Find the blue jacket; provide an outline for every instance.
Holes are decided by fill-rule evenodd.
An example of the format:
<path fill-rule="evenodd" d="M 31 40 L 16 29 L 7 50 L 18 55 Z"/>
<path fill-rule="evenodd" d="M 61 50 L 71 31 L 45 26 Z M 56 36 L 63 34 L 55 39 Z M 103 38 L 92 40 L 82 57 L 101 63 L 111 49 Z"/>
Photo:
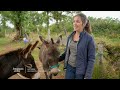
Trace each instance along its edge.
<path fill-rule="evenodd" d="M 82 31 L 80 34 L 79 38 L 80 36 L 80 38 L 78 42 L 77 49 L 77 55 L 76 60 L 77 58 L 76 63 L 76 75 L 80 76 L 83 75 L 84 75 L 84 78 L 89 79 L 93 78 L 92 77 L 93 68 L 95 59 L 95 43 L 93 37 L 85 31 Z M 69 36 L 67 40 L 66 50 L 65 51 L 60 57 L 59 61 L 65 60 L 64 61 L 64 67 L 65 69 L 68 63 L 68 58 L 70 53 L 69 50 L 69 46 L 72 36 L 75 32 L 76 31 L 72 32 Z"/>

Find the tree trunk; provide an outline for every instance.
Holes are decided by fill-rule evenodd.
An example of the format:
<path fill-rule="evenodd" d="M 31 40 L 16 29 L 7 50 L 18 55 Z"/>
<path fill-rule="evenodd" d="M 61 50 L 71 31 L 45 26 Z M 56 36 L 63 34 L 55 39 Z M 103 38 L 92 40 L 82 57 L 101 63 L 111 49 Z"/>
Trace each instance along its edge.
<path fill-rule="evenodd" d="M 57 29 L 60 33 L 60 29 L 58 21 L 58 19 L 56 22 Z"/>
<path fill-rule="evenodd" d="M 50 34 L 49 23 L 49 14 L 48 16 L 49 12 L 48 10 L 47 12 L 47 24 L 48 36 L 48 37 L 49 42 L 51 37 Z"/>
<path fill-rule="evenodd" d="M 68 37 L 66 28 L 65 27 L 63 22 L 62 21 L 62 25 L 66 38 Z"/>
<path fill-rule="evenodd" d="M 16 22 L 15 28 L 16 26 L 15 30 L 16 28 L 16 36 L 15 36 L 13 41 L 17 41 L 22 40 L 23 36 L 21 24 L 17 23 Z"/>

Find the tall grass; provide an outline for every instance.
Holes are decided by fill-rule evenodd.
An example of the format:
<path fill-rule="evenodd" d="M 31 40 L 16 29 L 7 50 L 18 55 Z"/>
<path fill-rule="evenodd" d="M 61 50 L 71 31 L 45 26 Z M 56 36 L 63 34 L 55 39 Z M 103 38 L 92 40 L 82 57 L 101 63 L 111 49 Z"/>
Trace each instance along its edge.
<path fill-rule="evenodd" d="M 10 42 L 10 39 L 8 38 L 2 38 L 4 37 L 0 38 L 0 46 L 5 45 L 9 42 Z"/>

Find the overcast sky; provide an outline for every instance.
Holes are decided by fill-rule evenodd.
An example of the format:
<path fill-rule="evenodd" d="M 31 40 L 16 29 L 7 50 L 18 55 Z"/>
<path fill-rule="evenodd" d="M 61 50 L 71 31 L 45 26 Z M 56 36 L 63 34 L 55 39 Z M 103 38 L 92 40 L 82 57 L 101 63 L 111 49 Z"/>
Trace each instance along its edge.
<path fill-rule="evenodd" d="M 109 17 L 114 18 L 118 18 L 120 21 L 120 11 L 82 11 L 86 16 L 90 16 L 98 18 L 101 18 L 99 17 L 104 18 Z"/>

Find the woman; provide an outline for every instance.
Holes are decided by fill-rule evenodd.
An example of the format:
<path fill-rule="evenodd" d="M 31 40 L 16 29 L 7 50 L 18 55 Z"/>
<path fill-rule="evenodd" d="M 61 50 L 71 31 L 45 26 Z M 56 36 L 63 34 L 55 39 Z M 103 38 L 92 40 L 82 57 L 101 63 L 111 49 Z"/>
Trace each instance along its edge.
<path fill-rule="evenodd" d="M 93 37 L 90 35 L 91 31 L 90 23 L 86 16 L 82 13 L 78 14 L 73 17 L 73 25 L 74 31 L 70 34 L 68 38 L 65 52 L 60 56 L 59 61 L 63 61 L 64 59 L 64 64 L 65 64 L 64 66 L 66 70 L 65 77 L 65 79 L 90 79 L 92 78 L 92 74 L 94 65 L 95 57 L 95 43 Z"/>

